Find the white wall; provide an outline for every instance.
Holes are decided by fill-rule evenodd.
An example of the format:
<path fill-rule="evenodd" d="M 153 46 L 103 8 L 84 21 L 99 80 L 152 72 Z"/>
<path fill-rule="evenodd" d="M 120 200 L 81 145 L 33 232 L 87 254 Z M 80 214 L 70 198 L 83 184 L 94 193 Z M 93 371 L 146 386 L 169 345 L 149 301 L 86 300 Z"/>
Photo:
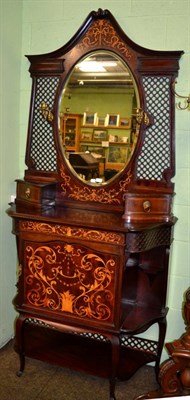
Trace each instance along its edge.
<path fill-rule="evenodd" d="M 181 94 L 187 95 L 190 91 L 190 34 L 189 30 L 190 22 L 190 0 L 101 0 L 47 0 L 23 0 L 22 48 L 21 55 L 22 70 L 21 77 L 20 110 L 20 130 L 14 130 L 16 137 L 15 141 L 16 149 L 20 141 L 19 158 L 19 174 L 22 178 L 25 168 L 24 161 L 31 85 L 31 81 L 28 71 L 29 64 L 24 54 L 32 54 L 43 53 L 55 50 L 65 44 L 81 25 L 90 11 L 100 8 L 110 10 L 128 36 L 136 42 L 145 47 L 160 50 L 184 50 L 185 54 L 181 60 L 177 87 L 177 91 Z M 181 313 L 182 295 L 190 284 L 190 262 L 189 258 L 190 226 L 190 143 L 189 127 L 190 123 L 190 112 L 176 110 L 176 167 L 175 188 L 177 193 L 175 198 L 174 211 L 179 218 L 175 230 L 175 237 L 171 261 L 168 297 L 168 304 L 170 308 L 168 319 L 167 342 L 179 336 L 184 330 L 184 325 Z M 13 284 L 15 261 L 13 255 L 13 263 L 3 261 L 9 271 L 11 284 Z M 18 160 L 13 153 L 14 174 L 10 173 L 7 180 L 11 185 L 11 177 L 17 178 Z M 6 218 L 8 242 L 13 243 L 8 232 L 8 223 Z M 155 329 L 148 332 L 151 338 L 155 336 Z M 19 82 L 19 75 L 14 77 Z M 10 318 L 12 316 L 9 305 Z"/>
<path fill-rule="evenodd" d="M 15 313 L 12 304 L 12 299 L 15 294 L 16 270 L 17 263 L 15 238 L 11 234 L 11 220 L 6 214 L 11 193 L 15 193 L 15 185 L 14 181 L 19 172 L 19 115 L 20 93 L 21 41 L 22 19 L 22 1 L 16 1 L 2 0 L 0 3 L 0 19 L 1 33 L 0 37 L 1 41 L 0 64 L 1 71 L 0 80 L 1 89 L 0 90 L 0 118 L 1 122 L 0 129 L 0 347 L 13 336 L 13 322 L 15 317 Z"/>

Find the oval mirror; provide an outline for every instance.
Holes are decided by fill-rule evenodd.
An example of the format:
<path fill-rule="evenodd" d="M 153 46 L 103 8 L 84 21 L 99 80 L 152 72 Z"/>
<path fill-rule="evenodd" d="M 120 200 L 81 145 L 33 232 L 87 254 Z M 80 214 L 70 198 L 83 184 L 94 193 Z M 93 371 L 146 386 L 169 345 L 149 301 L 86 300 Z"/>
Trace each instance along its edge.
<path fill-rule="evenodd" d="M 87 183 L 91 185 L 100 185 L 106 183 L 123 170 L 128 163 L 133 153 L 138 137 L 138 128 L 137 119 L 134 114 L 134 110 L 139 108 L 139 98 L 134 79 L 129 69 L 124 62 L 112 52 L 104 51 L 97 51 L 92 53 L 83 59 L 75 66 L 70 75 L 64 88 L 60 102 L 59 117 L 59 128 L 60 140 L 64 155 L 74 173 Z"/>

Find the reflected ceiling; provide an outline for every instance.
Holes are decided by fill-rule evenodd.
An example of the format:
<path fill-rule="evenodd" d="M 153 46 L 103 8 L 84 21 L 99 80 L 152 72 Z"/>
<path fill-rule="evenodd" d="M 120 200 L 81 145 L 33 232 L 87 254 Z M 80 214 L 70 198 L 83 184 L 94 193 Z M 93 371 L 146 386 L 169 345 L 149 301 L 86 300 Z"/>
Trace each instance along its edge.
<path fill-rule="evenodd" d="M 69 81 L 69 87 L 83 86 L 88 87 L 107 87 L 123 87 L 121 86 L 133 87 L 133 81 L 130 73 L 125 64 L 121 60 L 117 58 L 113 55 L 109 53 L 102 52 L 98 52 L 93 54 L 82 61 L 76 65 L 73 71 Z"/>

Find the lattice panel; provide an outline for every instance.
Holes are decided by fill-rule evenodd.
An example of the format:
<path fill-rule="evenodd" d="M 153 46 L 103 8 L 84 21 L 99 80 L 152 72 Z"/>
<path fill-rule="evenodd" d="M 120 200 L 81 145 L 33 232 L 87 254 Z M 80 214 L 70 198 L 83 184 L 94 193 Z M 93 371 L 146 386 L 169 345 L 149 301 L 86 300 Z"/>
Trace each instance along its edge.
<path fill-rule="evenodd" d="M 163 229 L 159 229 L 146 232 L 138 232 L 138 234 L 134 233 L 129 233 L 131 234 L 127 236 L 126 251 L 131 252 L 139 252 L 148 250 L 157 246 L 169 246 L 171 243 L 171 231 L 170 227 Z"/>
<path fill-rule="evenodd" d="M 37 319 L 33 318 L 27 318 L 25 321 L 25 323 L 32 324 L 47 328 L 52 328 L 52 325 L 51 325 L 46 322 L 45 322 L 42 320 Z"/>
<path fill-rule="evenodd" d="M 110 341 L 106 338 L 107 337 L 99 333 L 83 332 L 71 332 L 79 336 L 86 337 L 86 338 L 100 341 L 106 342 Z"/>
<path fill-rule="evenodd" d="M 53 126 L 43 119 L 42 115 L 39 109 L 42 102 L 46 102 L 49 108 L 52 109 L 55 97 L 55 95 L 59 81 L 59 77 L 39 77 L 36 81 L 36 91 L 34 109 L 33 123 L 32 130 L 32 135 L 31 150 L 30 155 L 35 164 L 35 170 L 52 171 L 56 171 L 57 163 L 57 158 L 53 135 Z"/>
<path fill-rule="evenodd" d="M 148 76 L 147 77 L 143 77 L 142 82 L 144 88 L 146 105 L 147 111 L 153 116 L 154 122 L 150 127 L 146 129 L 145 138 L 140 156 L 138 157 L 137 168 L 137 178 L 141 179 L 160 180 L 163 178 L 163 171 L 170 167 L 170 156 L 171 158 L 170 149 L 170 77 Z"/>
<path fill-rule="evenodd" d="M 84 337 L 86 338 L 95 340 L 103 342 L 108 342 L 109 340 L 108 338 L 100 333 L 84 332 L 69 331 L 65 330 L 66 334 L 68 332 L 75 335 Z M 58 329 L 57 328 L 53 323 L 49 324 L 48 323 L 38 319 L 34 318 L 27 318 L 25 322 L 29 324 L 37 325 L 42 327 L 54 329 Z"/>
<path fill-rule="evenodd" d="M 142 351 L 148 353 L 153 355 L 151 356 L 157 356 L 158 352 L 158 342 L 156 341 L 151 340 L 138 337 L 134 336 L 121 335 L 120 338 L 120 345 L 123 347 L 129 348 L 138 351 Z M 68 332 L 77 336 L 81 336 L 90 339 L 102 342 L 109 342 L 110 340 L 109 338 L 104 335 L 100 333 L 84 332 L 68 331 Z M 33 318 L 27 318 L 25 322 L 29 324 L 32 324 L 44 327 L 46 328 L 57 329 L 53 324 L 49 324 L 46 322 Z"/>
<path fill-rule="evenodd" d="M 144 351 L 157 355 L 158 347 L 158 343 L 155 341 L 148 340 L 140 338 L 133 336 L 132 337 L 122 336 L 121 341 L 121 346 L 123 346 L 139 351 Z"/>

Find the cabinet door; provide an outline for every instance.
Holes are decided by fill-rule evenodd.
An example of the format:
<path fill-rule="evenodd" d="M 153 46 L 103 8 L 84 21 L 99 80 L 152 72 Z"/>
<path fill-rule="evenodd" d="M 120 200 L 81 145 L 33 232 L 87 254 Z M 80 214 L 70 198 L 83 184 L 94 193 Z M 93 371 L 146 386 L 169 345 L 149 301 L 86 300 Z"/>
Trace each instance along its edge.
<path fill-rule="evenodd" d="M 66 149 L 72 149 L 76 147 L 76 118 L 71 118 L 67 117 L 65 121 L 65 143 Z"/>
<path fill-rule="evenodd" d="M 77 321 L 91 326 L 99 324 L 109 327 L 118 325 L 118 306 L 120 303 L 120 294 L 119 290 L 123 265 L 121 247 L 115 246 L 100 245 L 88 246 L 60 241 L 52 242 L 41 242 L 23 241 L 24 259 L 23 279 L 24 291 L 24 304 L 34 312 L 48 316 L 52 312 L 65 323 L 78 320 Z"/>
<path fill-rule="evenodd" d="M 78 151 L 79 143 L 80 123 L 80 116 L 76 115 L 64 115 L 63 120 L 63 122 L 61 122 L 62 132 L 62 140 L 63 144 L 66 148 L 66 150 L 73 151 Z"/>

